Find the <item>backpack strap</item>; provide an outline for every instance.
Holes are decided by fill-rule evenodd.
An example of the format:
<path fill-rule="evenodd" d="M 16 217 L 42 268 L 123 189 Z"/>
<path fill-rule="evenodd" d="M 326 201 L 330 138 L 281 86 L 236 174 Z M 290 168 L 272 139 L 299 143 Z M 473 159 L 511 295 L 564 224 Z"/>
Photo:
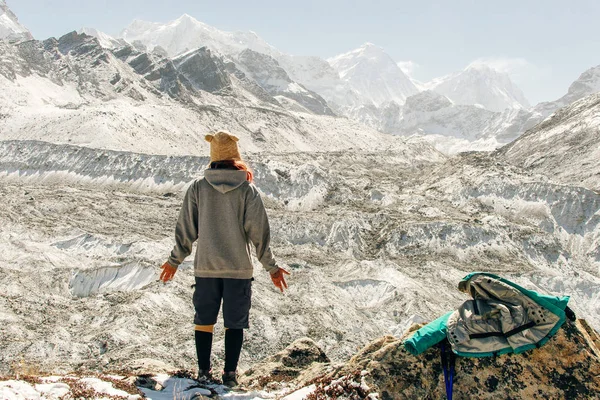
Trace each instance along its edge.
<path fill-rule="evenodd" d="M 531 321 L 514 329 L 513 329 L 505 333 L 503 332 L 494 332 L 474 333 L 469 335 L 469 339 L 479 339 L 491 337 L 509 337 L 535 326 L 535 322 Z"/>

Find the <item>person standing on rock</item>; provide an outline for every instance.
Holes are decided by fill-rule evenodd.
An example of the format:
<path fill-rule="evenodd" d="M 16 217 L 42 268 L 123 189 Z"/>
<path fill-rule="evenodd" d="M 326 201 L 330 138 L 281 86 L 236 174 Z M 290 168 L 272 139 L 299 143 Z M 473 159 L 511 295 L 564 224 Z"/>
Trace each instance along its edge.
<path fill-rule="evenodd" d="M 273 282 L 282 292 L 287 286 L 284 275 L 289 273 L 277 265 L 270 248 L 270 228 L 265 208 L 257 189 L 252 183 L 254 175 L 240 156 L 237 137 L 224 131 L 204 136 L 210 144 L 211 162 L 202 179 L 195 180 L 186 192 L 175 230 L 176 243 L 167 262 L 162 266 L 161 281 L 166 282 L 173 278 L 177 268 L 192 251 L 192 244 L 197 240 L 197 249 L 194 262 L 195 288 L 193 299 L 195 310 L 195 341 L 198 360 L 198 380 L 212 380 L 210 359 L 213 337 L 213 330 L 222 301 L 225 331 L 225 364 L 222 379 L 226 386 L 237 386 L 236 370 L 243 342 L 243 329 L 249 328 L 249 312 L 251 305 L 251 289 L 253 278 L 250 244 L 255 247 L 257 258 L 270 275 Z"/>

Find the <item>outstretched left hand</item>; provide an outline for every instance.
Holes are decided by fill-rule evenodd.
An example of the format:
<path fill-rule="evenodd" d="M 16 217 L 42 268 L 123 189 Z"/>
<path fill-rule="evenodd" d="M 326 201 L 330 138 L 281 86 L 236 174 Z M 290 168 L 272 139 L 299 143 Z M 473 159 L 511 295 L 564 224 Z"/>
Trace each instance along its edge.
<path fill-rule="evenodd" d="M 159 279 L 164 282 L 166 283 L 167 282 L 173 278 L 177 270 L 178 269 L 172 266 L 167 262 L 165 262 L 161 267 L 162 271 L 163 270 L 161 274 Z"/>
<path fill-rule="evenodd" d="M 280 289 L 280 290 L 283 294 L 284 288 L 287 289 L 288 287 L 284 277 L 284 274 L 290 275 L 290 273 L 284 269 L 278 266 L 278 270 L 271 274 L 271 278 L 275 286 Z"/>

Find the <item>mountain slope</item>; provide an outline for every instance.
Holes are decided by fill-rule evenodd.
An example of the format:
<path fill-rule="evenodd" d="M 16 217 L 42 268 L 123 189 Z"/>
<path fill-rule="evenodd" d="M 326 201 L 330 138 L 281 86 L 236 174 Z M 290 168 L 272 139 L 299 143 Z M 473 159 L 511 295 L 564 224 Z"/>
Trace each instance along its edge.
<path fill-rule="evenodd" d="M 588 95 L 600 92 L 600 65 L 589 69 L 582 73 L 579 78 L 572 83 L 569 88 L 567 94 L 557 100 L 550 102 L 544 102 L 539 104 L 534 107 L 535 111 L 540 113 L 544 119 L 545 118 L 560 108 L 567 106 Z"/>
<path fill-rule="evenodd" d="M 428 141 L 437 149 L 446 154 L 453 154 L 463 151 L 491 151 L 517 138 L 521 133 L 535 125 L 540 120 L 531 112 L 521 109 L 507 109 L 503 112 L 493 112 L 477 106 L 469 105 L 458 105 L 453 103 L 446 97 L 430 90 L 426 90 L 407 98 L 406 102 L 402 107 L 394 102 L 385 103 L 378 107 L 367 105 L 346 110 L 346 114 L 351 118 L 380 131 L 396 135 L 407 136 L 417 135 Z"/>
<path fill-rule="evenodd" d="M 447 97 L 456 104 L 471 105 L 480 105 L 487 109 L 492 111 L 501 112 L 508 108 L 529 108 L 530 106 L 522 92 L 510 79 L 508 75 L 497 71 L 484 64 L 478 63 L 473 63 L 460 72 L 436 79 L 426 85 L 428 89 L 433 90 Z"/>
<path fill-rule="evenodd" d="M 559 182 L 570 185 L 579 185 L 600 191 L 600 92 L 583 98 L 570 105 L 555 112 L 551 117 L 528 131 L 514 142 L 500 149 L 497 153 L 498 157 L 527 169 L 550 177 Z"/>
<path fill-rule="evenodd" d="M 33 39 L 33 36 L 27 28 L 20 24 L 15 14 L 10 9 L 4 0 L 0 0 L 0 39 L 5 39 L 10 41 L 27 40 Z"/>
<path fill-rule="evenodd" d="M 239 54 L 237 58 L 239 67 L 243 70 L 264 89 L 270 94 L 274 96 L 281 96 L 296 102 L 302 107 L 316 114 L 329 115 L 335 115 L 329 107 L 326 101 L 316 93 L 311 91 L 291 80 L 286 71 L 280 67 L 278 62 L 273 57 L 247 49 Z"/>

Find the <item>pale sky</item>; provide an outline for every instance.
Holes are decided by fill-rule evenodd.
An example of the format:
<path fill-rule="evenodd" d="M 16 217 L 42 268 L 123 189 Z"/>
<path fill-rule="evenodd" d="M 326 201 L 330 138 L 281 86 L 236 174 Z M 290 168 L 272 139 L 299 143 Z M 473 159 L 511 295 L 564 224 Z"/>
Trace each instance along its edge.
<path fill-rule="evenodd" d="M 91 27 L 115 36 L 135 19 L 167 23 L 186 13 L 203 22 L 225 31 L 253 31 L 281 51 L 296 55 L 314 55 L 328 58 L 351 50 L 368 41 L 380 46 L 396 61 L 405 62 L 414 78 L 424 81 L 462 69 L 475 60 L 482 60 L 510 74 L 532 104 L 556 99 L 565 94 L 570 84 L 586 69 L 600 64 L 600 1 L 596 0 L 467 0 L 439 1 L 425 0 L 411 1 L 389 0 L 310 0 L 296 1 L 274 0 L 85 0 L 6 0 L 7 4 L 37 40 L 59 36 L 82 27 Z"/>

